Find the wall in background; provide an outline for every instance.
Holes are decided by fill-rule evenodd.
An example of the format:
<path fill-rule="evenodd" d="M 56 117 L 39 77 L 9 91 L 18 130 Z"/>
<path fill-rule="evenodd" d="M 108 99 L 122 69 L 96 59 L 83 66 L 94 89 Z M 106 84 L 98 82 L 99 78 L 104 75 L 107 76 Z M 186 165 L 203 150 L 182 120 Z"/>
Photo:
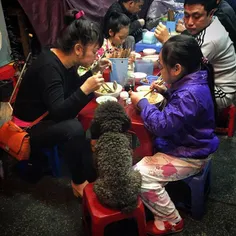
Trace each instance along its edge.
<path fill-rule="evenodd" d="M 5 65 L 9 63 L 11 61 L 11 57 L 10 56 L 11 52 L 10 45 L 6 28 L 6 26 L 3 11 L 1 1 L 0 2 L 0 29 L 2 40 L 1 46 L 2 46 L 0 50 L 0 67 Z"/>

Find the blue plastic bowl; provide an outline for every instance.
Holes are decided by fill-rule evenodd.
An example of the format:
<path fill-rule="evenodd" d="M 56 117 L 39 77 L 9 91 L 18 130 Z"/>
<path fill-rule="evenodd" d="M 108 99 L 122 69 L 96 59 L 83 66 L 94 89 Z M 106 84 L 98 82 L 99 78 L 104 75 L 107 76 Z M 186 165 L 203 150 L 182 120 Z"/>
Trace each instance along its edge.
<path fill-rule="evenodd" d="M 158 79 L 158 76 L 150 75 L 146 77 L 145 80 L 147 81 L 140 80 L 140 84 L 147 85 L 151 85 L 153 81 L 154 81 Z"/>

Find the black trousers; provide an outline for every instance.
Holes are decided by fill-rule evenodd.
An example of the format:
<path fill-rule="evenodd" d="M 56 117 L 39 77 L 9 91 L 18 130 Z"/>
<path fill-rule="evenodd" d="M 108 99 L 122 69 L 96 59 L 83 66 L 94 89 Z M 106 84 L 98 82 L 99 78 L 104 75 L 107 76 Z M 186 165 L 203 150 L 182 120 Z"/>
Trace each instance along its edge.
<path fill-rule="evenodd" d="M 30 135 L 31 151 L 30 161 L 37 162 L 37 158 L 39 158 L 39 153 L 41 153 L 43 148 L 48 148 L 52 147 L 56 145 L 60 148 L 67 163 L 72 176 L 72 179 L 75 184 L 80 184 L 87 180 L 91 182 L 95 180 L 96 176 L 95 171 L 93 165 L 93 160 L 92 153 L 89 140 L 86 140 L 85 133 L 81 124 L 77 119 L 68 120 L 59 122 L 49 121 L 43 121 L 29 129 L 28 131 Z"/>

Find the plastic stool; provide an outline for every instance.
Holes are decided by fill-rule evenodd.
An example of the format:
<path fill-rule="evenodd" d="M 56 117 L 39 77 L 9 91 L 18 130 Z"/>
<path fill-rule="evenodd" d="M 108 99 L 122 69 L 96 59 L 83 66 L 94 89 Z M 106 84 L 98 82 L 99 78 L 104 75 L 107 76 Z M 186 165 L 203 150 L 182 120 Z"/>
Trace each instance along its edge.
<path fill-rule="evenodd" d="M 138 226 L 138 228 L 139 236 L 145 236 L 146 234 L 145 227 L 146 229 L 146 223 L 144 207 L 142 202 L 140 198 L 139 197 L 137 207 L 132 213 L 126 214 L 122 213 L 119 211 L 107 208 L 100 204 L 100 203 L 96 195 L 93 190 L 93 184 L 89 184 L 85 187 L 83 197 L 83 220 L 86 228 L 88 232 L 90 232 L 88 223 L 86 219 L 89 215 L 91 218 L 91 235 L 94 236 L 103 236 L 105 227 L 110 223 L 118 221 L 129 218 L 135 218 L 137 222 Z"/>
<path fill-rule="evenodd" d="M 62 176 L 61 175 L 60 166 L 60 158 L 58 152 L 58 148 L 59 147 L 55 146 L 51 148 L 45 148 L 42 150 L 44 154 L 48 157 L 49 164 L 52 170 L 52 172 L 53 176 L 58 177 Z"/>
<path fill-rule="evenodd" d="M 205 209 L 205 202 L 206 198 L 210 191 L 211 181 L 211 160 L 209 160 L 206 164 L 203 170 L 199 173 L 197 175 L 191 176 L 183 180 L 182 181 L 186 183 L 189 187 L 191 190 L 191 204 L 190 206 L 186 206 L 186 204 L 182 203 L 176 203 L 177 207 L 180 205 L 183 206 L 183 205 L 188 208 L 191 212 L 192 218 L 198 220 L 199 220 L 203 217 Z"/>
<path fill-rule="evenodd" d="M 227 126 L 226 128 L 218 127 L 215 129 L 216 133 L 223 134 L 227 134 L 229 138 L 230 137 L 233 137 L 234 134 L 235 122 L 236 107 L 233 105 L 232 105 L 224 109 L 223 110 L 221 114 L 220 113 L 220 118 L 222 118 L 227 121 Z"/>

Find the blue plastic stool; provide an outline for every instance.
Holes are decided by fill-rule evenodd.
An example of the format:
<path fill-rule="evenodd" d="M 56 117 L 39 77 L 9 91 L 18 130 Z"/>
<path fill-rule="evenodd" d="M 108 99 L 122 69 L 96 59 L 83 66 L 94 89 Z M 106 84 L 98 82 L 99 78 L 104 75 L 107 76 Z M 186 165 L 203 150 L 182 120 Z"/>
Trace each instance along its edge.
<path fill-rule="evenodd" d="M 62 176 L 61 175 L 60 160 L 60 159 L 58 151 L 58 147 L 56 146 L 55 146 L 51 148 L 45 148 L 42 150 L 44 154 L 48 157 L 48 161 L 52 171 L 53 176 L 58 177 Z"/>
<path fill-rule="evenodd" d="M 205 209 L 205 202 L 206 198 L 210 191 L 211 181 L 211 160 L 209 160 L 202 171 L 196 175 L 187 178 L 183 180 L 182 181 L 186 183 L 189 187 L 191 190 L 191 206 L 186 206 L 186 204 L 182 203 L 176 203 L 176 206 L 183 206 L 189 210 L 191 211 L 192 218 L 198 220 L 199 220 L 203 217 Z"/>

